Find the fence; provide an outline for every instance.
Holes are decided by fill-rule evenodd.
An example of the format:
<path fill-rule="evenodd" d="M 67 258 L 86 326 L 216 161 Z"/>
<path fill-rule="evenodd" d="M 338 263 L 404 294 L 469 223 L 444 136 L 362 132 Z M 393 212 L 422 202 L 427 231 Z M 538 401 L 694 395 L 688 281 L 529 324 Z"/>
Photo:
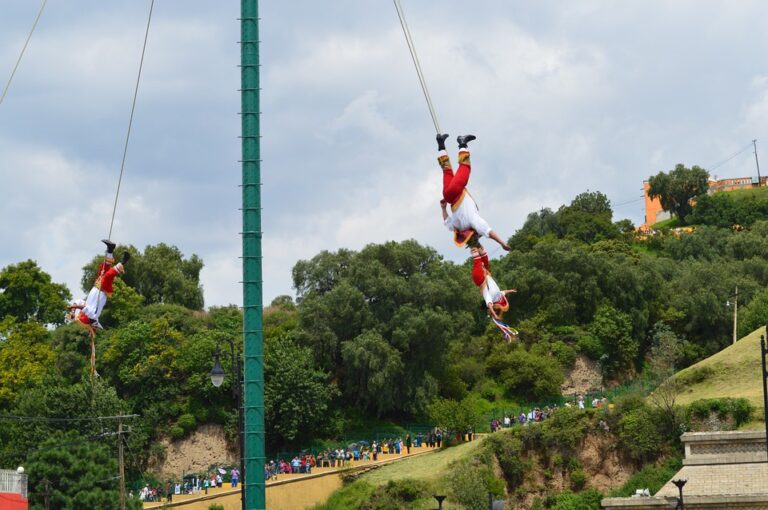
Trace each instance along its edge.
<path fill-rule="evenodd" d="M 16 471 L 6 470 L 0 470 L 0 493 L 5 493 L 18 494 L 27 499 L 27 475 L 17 473 Z"/>

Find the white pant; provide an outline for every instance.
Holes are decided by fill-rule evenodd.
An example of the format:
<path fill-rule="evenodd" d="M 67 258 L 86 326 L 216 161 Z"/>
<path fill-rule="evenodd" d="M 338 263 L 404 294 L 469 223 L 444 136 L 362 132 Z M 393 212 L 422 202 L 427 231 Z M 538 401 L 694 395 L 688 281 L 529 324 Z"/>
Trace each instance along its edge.
<path fill-rule="evenodd" d="M 97 321 L 107 301 L 107 297 L 105 293 L 93 286 L 86 299 L 85 306 L 82 310 L 82 313 L 85 313 L 88 318 L 92 320 Z"/>

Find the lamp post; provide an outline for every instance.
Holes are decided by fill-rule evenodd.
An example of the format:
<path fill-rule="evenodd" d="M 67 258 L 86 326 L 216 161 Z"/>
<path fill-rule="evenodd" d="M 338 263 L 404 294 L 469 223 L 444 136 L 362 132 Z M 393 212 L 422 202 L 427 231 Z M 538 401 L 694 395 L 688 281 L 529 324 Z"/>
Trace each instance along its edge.
<path fill-rule="evenodd" d="M 687 479 L 680 479 L 676 480 L 672 480 L 673 484 L 678 487 L 679 491 L 679 495 L 678 502 L 676 508 L 680 510 L 684 510 L 683 491 L 683 486 L 687 483 Z"/>
<path fill-rule="evenodd" d="M 734 314 L 733 319 L 733 344 L 737 343 L 737 334 L 738 300 L 738 286 L 736 286 L 734 294 L 730 297 L 733 299 L 733 310 Z M 726 306 L 729 307 L 731 306 L 731 302 L 729 299 L 726 303 Z"/>
<path fill-rule="evenodd" d="M 230 346 L 232 361 L 231 367 L 233 372 L 232 394 L 238 407 L 238 431 L 240 455 L 240 475 L 239 480 L 240 484 L 241 500 L 242 510 L 246 510 L 245 486 L 244 449 L 244 438 L 243 429 L 244 425 L 242 395 L 241 387 L 242 377 L 242 364 L 240 356 L 236 356 L 234 341 L 231 339 L 227 339 Z M 217 345 L 213 367 L 210 374 L 210 378 L 213 385 L 218 388 L 223 384 L 225 377 L 225 372 L 221 364 L 221 352 L 220 345 Z"/>

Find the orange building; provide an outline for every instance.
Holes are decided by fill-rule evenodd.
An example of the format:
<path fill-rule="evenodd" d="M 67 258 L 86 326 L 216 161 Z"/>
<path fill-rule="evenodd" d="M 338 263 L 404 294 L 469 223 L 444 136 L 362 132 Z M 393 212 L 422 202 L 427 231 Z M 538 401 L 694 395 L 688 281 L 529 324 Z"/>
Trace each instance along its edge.
<path fill-rule="evenodd" d="M 27 491 L 27 475 L 13 470 L 0 470 L 0 509 L 5 510 L 28 510 Z"/>
<path fill-rule="evenodd" d="M 768 185 L 768 177 L 761 177 L 758 184 L 757 177 L 739 177 L 716 180 L 709 180 L 709 185 L 708 194 L 712 194 L 718 192 L 724 192 L 755 187 L 760 187 Z M 664 211 L 658 198 L 652 199 L 648 196 L 649 185 L 649 181 L 643 181 L 643 187 L 645 202 L 645 215 L 644 222 L 639 229 L 645 231 L 649 229 L 653 224 L 671 217 L 670 212 Z"/>

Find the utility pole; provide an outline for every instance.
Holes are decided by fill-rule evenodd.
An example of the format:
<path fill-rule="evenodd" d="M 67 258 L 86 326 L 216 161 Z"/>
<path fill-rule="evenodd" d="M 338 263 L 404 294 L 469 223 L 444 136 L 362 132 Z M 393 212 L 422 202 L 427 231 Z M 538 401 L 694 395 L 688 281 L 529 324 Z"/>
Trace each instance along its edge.
<path fill-rule="evenodd" d="M 46 510 L 50 510 L 49 497 L 50 499 L 50 483 L 48 479 L 44 477 L 43 481 L 44 489 L 43 497 L 44 495 L 44 509 Z"/>
<path fill-rule="evenodd" d="M 122 436 L 123 430 L 123 425 L 122 418 L 119 418 L 118 423 L 118 433 L 117 431 L 118 444 L 119 477 L 120 503 L 120 510 L 126 510 L 125 480 L 124 451 Z"/>
<path fill-rule="evenodd" d="M 738 303 L 738 286 L 736 286 L 734 296 L 734 307 L 733 330 L 733 344 L 736 344 L 737 340 L 737 325 Z"/>
<path fill-rule="evenodd" d="M 759 163 L 756 146 L 756 139 L 753 139 L 753 145 L 757 171 L 758 179 L 758 187 L 761 186 L 761 179 L 760 172 Z"/>

